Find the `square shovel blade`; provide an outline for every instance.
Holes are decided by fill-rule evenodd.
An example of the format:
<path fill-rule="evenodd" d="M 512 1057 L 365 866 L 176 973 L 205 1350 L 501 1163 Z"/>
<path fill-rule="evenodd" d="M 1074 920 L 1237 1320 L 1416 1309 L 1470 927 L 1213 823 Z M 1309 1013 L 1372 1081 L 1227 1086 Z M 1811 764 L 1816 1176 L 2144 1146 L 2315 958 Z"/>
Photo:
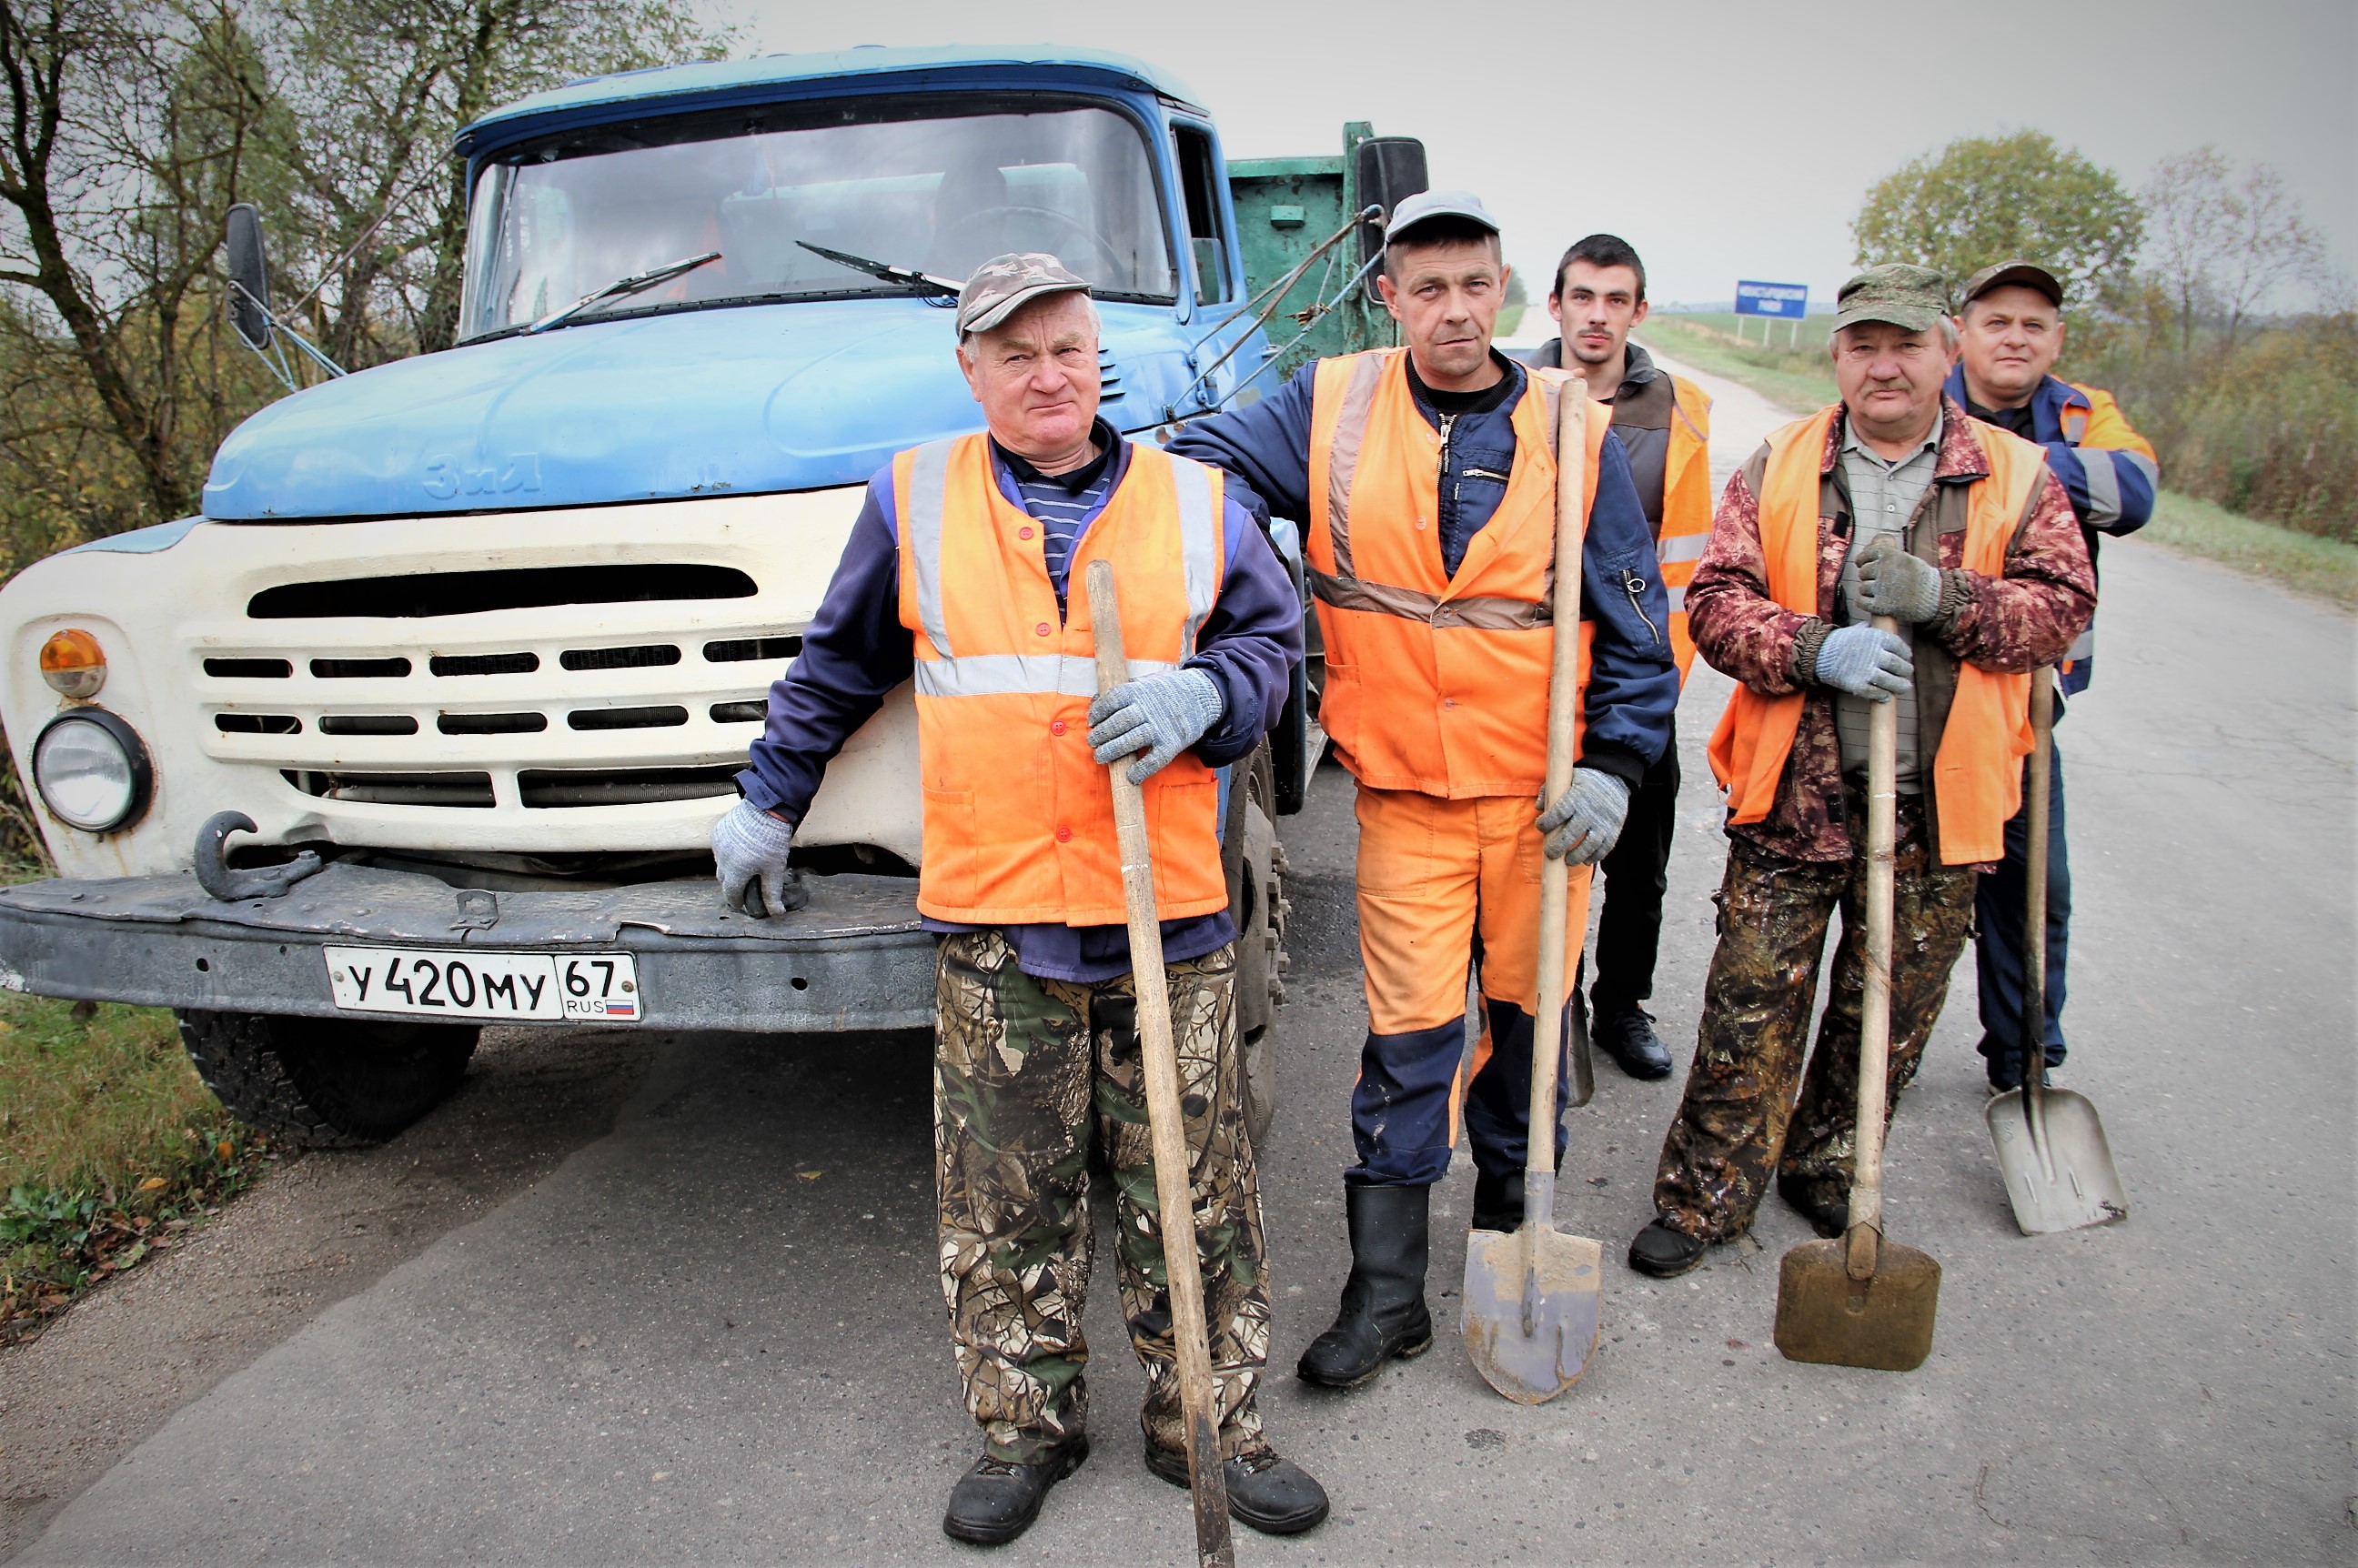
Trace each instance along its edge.
<path fill-rule="evenodd" d="M 1526 1266 L 1525 1232 L 1469 1231 L 1463 1302 L 1463 1335 L 1476 1370 L 1500 1394 L 1517 1402 L 1536 1406 L 1559 1396 L 1581 1378 L 1595 1352 L 1601 1329 L 1601 1248 L 1597 1240 L 1562 1234 L 1550 1227 L 1536 1231 L 1536 1292 L 1531 1301 L 1531 1333 L 1525 1333 Z"/>
<path fill-rule="evenodd" d="M 1899 1371 L 1913 1370 L 1928 1357 L 1932 1342 L 1941 1271 L 1937 1262 L 1922 1251 L 1882 1240 L 1878 1245 L 1876 1271 L 1866 1281 L 1851 1280 L 1845 1269 L 1846 1242 L 1839 1239 L 1807 1242 L 1783 1255 L 1773 1342 L 1787 1358 L 1797 1361 Z"/>
<path fill-rule="evenodd" d="M 2106 1137 L 2092 1102 L 2077 1092 L 2050 1087 L 2042 1091 L 2044 1147 L 2033 1137 L 2025 1091 L 2019 1088 L 1996 1095 L 1986 1103 L 1985 1116 L 2007 1195 L 2019 1228 L 2027 1235 L 2045 1234 L 2104 1224 L 2127 1217 L 2127 1197 L 2116 1170 Z"/>

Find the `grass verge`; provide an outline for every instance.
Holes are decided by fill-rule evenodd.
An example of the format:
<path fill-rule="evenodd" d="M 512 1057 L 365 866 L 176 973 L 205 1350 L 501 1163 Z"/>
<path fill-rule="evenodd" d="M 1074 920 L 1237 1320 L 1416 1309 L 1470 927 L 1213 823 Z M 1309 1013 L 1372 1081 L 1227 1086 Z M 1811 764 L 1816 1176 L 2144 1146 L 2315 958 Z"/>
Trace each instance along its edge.
<path fill-rule="evenodd" d="M 1781 346 L 1791 327 L 1779 323 L 1769 328 L 1778 346 L 1737 341 L 1733 315 L 1656 313 L 1634 334 L 1642 343 L 1694 368 L 1738 382 L 1782 406 L 1802 413 L 1834 401 L 1838 395 L 1826 352 L 1823 317 L 1803 322 L 1799 351 Z M 1747 323 L 1747 331 L 1758 334 L 1762 327 Z"/>
<path fill-rule="evenodd" d="M 2153 517 L 2138 536 L 2329 600 L 2345 610 L 2358 609 L 2358 546 L 2248 517 L 2188 494 L 2164 489 Z M 1675 360 L 1738 383 L 1798 414 L 1833 401 L 1838 395 L 1820 342 L 1800 353 L 1738 342 L 1731 333 L 1734 317 L 1656 315 L 1636 335 Z"/>
<path fill-rule="evenodd" d="M 2165 489 L 2160 494 L 2153 518 L 2137 535 L 2331 600 L 2346 611 L 2358 610 L 2358 546 L 2241 515 L 2198 498 Z"/>
<path fill-rule="evenodd" d="M 178 1244 L 226 1198 L 248 1186 L 276 1154 L 257 1135 L 236 1124 L 196 1075 L 178 1042 L 171 1015 L 163 1010 L 86 1004 L 21 995 L 0 995 L 0 1346 L 31 1336 L 92 1286 Z"/>

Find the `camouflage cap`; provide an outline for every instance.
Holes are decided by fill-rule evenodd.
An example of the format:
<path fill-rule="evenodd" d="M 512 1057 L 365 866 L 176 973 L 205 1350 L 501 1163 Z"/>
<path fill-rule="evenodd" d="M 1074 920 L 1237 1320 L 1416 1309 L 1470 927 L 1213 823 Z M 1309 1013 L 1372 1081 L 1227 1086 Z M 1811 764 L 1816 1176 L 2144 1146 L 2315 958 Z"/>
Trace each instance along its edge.
<path fill-rule="evenodd" d="M 1853 277 L 1838 291 L 1833 326 L 1835 330 L 1865 322 L 1887 322 L 1914 332 L 1933 329 L 1949 311 L 1948 290 L 1943 276 L 1931 268 L 1899 262 L 1874 266 Z"/>
<path fill-rule="evenodd" d="M 1966 280 L 1959 294 L 1959 310 L 1984 294 L 1995 288 L 2010 285 L 2028 287 L 2043 295 L 2060 309 L 2063 300 L 2063 288 L 2053 274 L 2037 265 L 2020 261 L 2007 261 L 1983 268 Z"/>
<path fill-rule="evenodd" d="M 1090 284 L 1062 266 L 1055 256 L 1043 253 L 1003 254 L 981 264 L 968 276 L 960 289 L 956 316 L 957 331 L 962 340 L 968 333 L 990 330 L 1004 322 L 1024 304 L 1046 295 L 1067 292 L 1089 293 Z"/>

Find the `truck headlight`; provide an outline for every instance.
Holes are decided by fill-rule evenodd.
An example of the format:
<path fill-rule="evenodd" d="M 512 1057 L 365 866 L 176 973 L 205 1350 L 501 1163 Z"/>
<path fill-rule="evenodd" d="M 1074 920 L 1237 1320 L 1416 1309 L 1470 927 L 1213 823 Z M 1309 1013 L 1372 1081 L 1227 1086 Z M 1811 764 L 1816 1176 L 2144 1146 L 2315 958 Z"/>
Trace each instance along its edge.
<path fill-rule="evenodd" d="M 33 744 L 32 779 L 46 806 L 56 816 L 76 828 L 93 833 L 110 832 L 133 822 L 146 806 L 152 784 L 152 769 L 144 745 L 128 724 L 104 708 L 81 708 L 57 717 L 44 728 Z"/>

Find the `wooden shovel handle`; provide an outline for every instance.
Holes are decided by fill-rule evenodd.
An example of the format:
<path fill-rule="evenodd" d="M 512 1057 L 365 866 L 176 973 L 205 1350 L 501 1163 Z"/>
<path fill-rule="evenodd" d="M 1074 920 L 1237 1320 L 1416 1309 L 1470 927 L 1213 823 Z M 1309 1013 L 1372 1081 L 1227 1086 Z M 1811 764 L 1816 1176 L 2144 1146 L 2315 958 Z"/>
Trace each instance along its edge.
<path fill-rule="evenodd" d="M 1543 806 L 1556 802 L 1571 786 L 1574 773 L 1583 546 L 1587 383 L 1575 376 L 1560 388 L 1557 431 L 1557 528 L 1552 610 L 1552 641 Z M 1524 1229 L 1535 1235 L 1552 1223 L 1557 1118 L 1555 1103 L 1566 989 L 1570 868 L 1564 859 L 1541 857 L 1537 1008 L 1527 1142 Z M 1594 1087 L 1585 1058 L 1574 1062 L 1575 1103 L 1585 1103 Z"/>
<path fill-rule="evenodd" d="M 1179 1077 L 1141 787 L 1128 777 L 1134 757 L 1126 756 L 1109 765 L 1123 886 L 1156 1187 L 1200 1562 L 1206 1568 L 1232 1568 L 1234 1561 L 1228 1498 L 1220 1454 L 1202 1284 L 1202 1258 L 1196 1233 L 1180 1099 Z M 1127 682 L 1129 673 L 1112 566 L 1103 559 L 1089 562 L 1084 574 L 1101 695 Z"/>
<path fill-rule="evenodd" d="M 1845 1271 L 1854 1280 L 1873 1277 L 1881 1231 L 1881 1162 L 1887 1096 L 1896 865 L 1896 840 L 1898 704 L 1896 698 L 1870 705 L 1865 965 L 1855 1141 L 1855 1170 L 1849 1202 Z M 1898 633 L 1892 617 L 1876 616 L 1871 622 L 1876 630 Z"/>
<path fill-rule="evenodd" d="M 2051 737 L 2053 718 L 2054 668 L 2042 665 L 2032 673 L 2029 705 L 2033 741 L 2028 770 L 2025 871 L 2026 910 L 2024 929 L 2021 1039 L 2026 1101 L 2043 1098 L 2045 1013 L 2047 990 L 2046 930 L 2048 896 L 2049 817 L 2051 795 Z"/>

